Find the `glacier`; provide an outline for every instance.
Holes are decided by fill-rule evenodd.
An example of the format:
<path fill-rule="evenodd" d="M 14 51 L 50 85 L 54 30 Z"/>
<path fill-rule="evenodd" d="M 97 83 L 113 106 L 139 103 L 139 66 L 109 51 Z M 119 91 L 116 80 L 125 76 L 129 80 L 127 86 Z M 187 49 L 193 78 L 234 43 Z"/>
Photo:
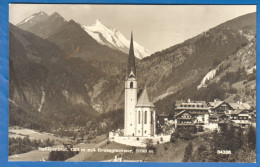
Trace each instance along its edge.
<path fill-rule="evenodd" d="M 106 27 L 106 26 L 101 23 L 101 21 L 97 20 L 90 26 L 88 26 L 82 25 L 82 28 L 93 38 L 99 43 L 102 45 L 105 45 L 114 49 L 117 49 L 124 52 L 124 53 L 128 53 L 130 44 L 130 40 L 126 39 L 126 37 L 119 31 L 115 29 Z M 140 59 L 151 55 L 151 52 L 146 49 L 142 46 L 136 42 L 134 40 L 134 48 L 135 56 Z"/>

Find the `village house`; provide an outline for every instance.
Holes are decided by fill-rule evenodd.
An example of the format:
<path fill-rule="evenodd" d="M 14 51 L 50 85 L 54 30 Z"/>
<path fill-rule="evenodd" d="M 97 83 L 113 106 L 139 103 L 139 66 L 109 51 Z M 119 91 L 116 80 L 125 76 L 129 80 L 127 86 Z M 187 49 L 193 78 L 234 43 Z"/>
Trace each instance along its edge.
<path fill-rule="evenodd" d="M 256 110 L 253 110 L 253 111 L 249 113 L 249 121 L 253 124 L 255 125 L 256 123 Z"/>
<path fill-rule="evenodd" d="M 249 112 L 246 110 L 236 109 L 238 110 L 235 110 L 231 113 L 230 118 L 233 122 L 237 123 L 242 128 L 248 127 L 251 123 L 249 120 Z"/>
<path fill-rule="evenodd" d="M 214 115 L 210 115 L 209 118 L 209 123 L 203 127 L 205 127 L 205 129 L 213 130 L 217 130 L 218 128 L 218 124 L 220 120 L 219 121 L 219 116 L 216 114 L 212 114 Z"/>
<path fill-rule="evenodd" d="M 157 114 L 156 117 L 157 122 L 157 126 L 160 125 L 169 124 L 173 124 L 174 122 L 173 118 L 174 120 L 174 115 L 170 114 L 160 113 L 162 114 Z"/>
<path fill-rule="evenodd" d="M 228 102 L 217 100 L 212 101 L 214 102 L 209 102 L 208 105 L 210 109 L 210 113 L 213 114 L 223 114 L 230 115 L 232 111 L 240 109 L 238 110 L 246 110 L 250 112 L 254 111 L 252 110 L 250 105 L 249 104 L 240 102 L 241 101 L 235 102 Z"/>
<path fill-rule="evenodd" d="M 234 109 L 230 106 L 230 104 L 225 102 L 225 101 L 214 100 L 214 102 L 209 102 L 208 105 L 209 103 L 210 113 L 213 114 L 227 114 Z"/>
<path fill-rule="evenodd" d="M 205 101 L 192 101 L 189 99 L 186 101 L 184 101 L 180 100 L 175 102 L 174 113 L 175 111 L 175 117 L 174 115 L 175 121 L 175 128 L 178 129 L 189 129 L 189 131 L 194 131 L 192 130 L 199 131 L 205 128 L 203 127 L 209 123 L 209 108 L 206 103 Z"/>
<path fill-rule="evenodd" d="M 158 134 L 171 134 L 174 130 L 174 116 L 172 114 L 168 114 L 162 113 L 157 115 L 156 116 L 157 123 L 156 126 L 156 130 Z"/>
<path fill-rule="evenodd" d="M 174 119 L 175 129 L 181 130 L 192 131 L 197 132 L 195 131 L 208 130 L 218 130 L 222 127 L 228 124 L 233 126 L 245 128 L 252 124 L 255 119 L 254 113 L 249 104 L 240 102 L 227 102 L 219 100 L 214 100 L 213 102 L 209 102 L 207 105 L 205 101 L 191 101 L 189 98 L 187 101 L 179 100 L 175 102 L 174 111 L 175 114 Z"/>

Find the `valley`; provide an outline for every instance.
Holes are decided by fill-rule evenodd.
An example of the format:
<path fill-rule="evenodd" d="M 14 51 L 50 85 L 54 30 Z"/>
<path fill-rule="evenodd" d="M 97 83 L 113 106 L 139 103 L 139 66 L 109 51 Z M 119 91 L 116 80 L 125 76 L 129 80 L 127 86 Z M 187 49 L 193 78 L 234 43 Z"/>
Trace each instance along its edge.
<path fill-rule="evenodd" d="M 118 30 L 107 27 L 98 20 L 90 26 L 83 25 L 73 20 L 65 20 L 57 11 L 50 15 L 43 12 L 38 12 L 15 25 L 9 23 L 9 77 L 9 140 L 12 140 L 10 161 L 44 161 L 49 159 L 53 160 L 80 161 L 113 161 L 118 153 L 99 153 L 71 151 L 60 154 L 54 151 L 50 157 L 50 151 L 34 150 L 40 145 L 53 147 L 70 147 L 82 149 L 100 148 L 109 149 L 137 149 L 132 147 L 109 141 L 108 134 L 124 128 L 125 83 L 126 78 L 129 46 L 129 41 Z M 211 103 L 222 100 L 224 104 L 236 103 L 241 104 L 245 103 L 250 105 L 250 120 L 255 126 L 254 117 L 256 106 L 256 13 L 249 13 L 223 23 L 191 38 L 183 42 L 152 54 L 146 49 L 135 41 L 133 42 L 135 47 L 136 77 L 138 81 L 137 98 L 145 87 L 150 100 L 154 103 L 156 110 L 156 118 L 166 120 L 173 121 L 178 113 L 174 113 L 177 101 L 203 101 L 203 106 L 213 110 Z M 152 154 L 128 153 L 124 154 L 124 161 L 175 162 L 182 162 L 186 153 L 184 148 L 188 147 L 191 142 L 193 143 L 193 161 L 199 157 L 198 148 L 200 143 L 205 142 L 206 148 L 202 149 L 212 151 L 210 155 L 215 155 L 213 144 L 216 144 L 212 136 L 216 134 L 212 131 L 199 132 L 199 127 L 195 134 L 181 134 L 176 139 L 171 136 L 171 142 L 159 143 L 152 146 L 147 145 L 147 150 L 151 149 L 157 153 Z M 246 149 L 240 145 L 234 156 L 241 156 L 242 152 L 250 153 L 249 159 L 253 157 L 254 148 Z M 168 123 L 165 132 L 172 135 L 176 132 L 172 124 Z M 243 141 L 247 137 L 256 135 L 245 130 Z M 203 161 L 215 161 L 211 157 L 203 159 Z M 223 157 L 219 156 L 220 161 L 229 161 Z M 156 125 L 158 130 L 160 125 L 158 120 Z M 236 161 L 232 154 L 232 161 Z M 223 137 L 221 132 L 218 137 Z M 33 143 L 32 147 L 27 146 Z"/>

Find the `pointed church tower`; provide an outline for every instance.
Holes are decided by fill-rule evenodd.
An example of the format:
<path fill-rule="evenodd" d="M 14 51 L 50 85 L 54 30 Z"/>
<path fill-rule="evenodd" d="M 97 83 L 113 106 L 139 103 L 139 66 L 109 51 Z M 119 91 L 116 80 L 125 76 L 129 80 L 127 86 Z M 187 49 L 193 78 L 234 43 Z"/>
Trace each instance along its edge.
<path fill-rule="evenodd" d="M 135 124 L 136 115 L 135 112 L 135 107 L 137 100 L 137 81 L 136 74 L 135 59 L 133 41 L 133 36 L 131 32 L 130 50 L 129 51 L 128 63 L 126 76 L 125 85 L 125 103 L 124 130 L 124 136 L 135 136 L 136 127 Z"/>
<path fill-rule="evenodd" d="M 131 73 L 131 71 L 134 76 L 135 77 L 136 77 L 136 73 L 135 60 L 134 50 L 133 41 L 133 35 L 131 31 L 131 35 L 130 46 L 129 53 L 128 62 L 127 73 L 128 77 L 127 75 L 128 78 Z"/>

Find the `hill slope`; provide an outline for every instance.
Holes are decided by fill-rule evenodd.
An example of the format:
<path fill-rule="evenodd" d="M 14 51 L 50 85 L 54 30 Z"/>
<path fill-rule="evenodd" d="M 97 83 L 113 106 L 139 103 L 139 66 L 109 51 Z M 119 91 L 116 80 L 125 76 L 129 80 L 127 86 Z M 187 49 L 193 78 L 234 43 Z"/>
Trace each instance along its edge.
<path fill-rule="evenodd" d="M 249 35 L 255 37 L 256 27 L 255 13 L 254 13 L 236 18 L 220 25 L 194 37 L 182 43 L 156 53 L 139 61 L 137 64 L 137 72 L 138 86 L 139 90 L 143 88 L 145 83 L 147 87 L 149 95 L 157 105 L 158 113 L 163 112 L 171 112 L 172 108 L 173 102 L 165 104 L 158 102 L 170 95 L 175 95 L 179 93 L 181 94 L 184 88 L 194 87 L 194 91 L 196 91 L 198 86 L 203 78 L 208 72 L 216 67 L 230 56 L 232 57 L 237 51 L 251 43 L 248 37 Z M 99 88 L 95 93 L 95 88 L 91 97 L 93 104 L 106 107 L 105 111 L 118 108 L 123 107 L 124 83 L 124 79 L 125 73 L 123 73 L 118 75 L 115 79 L 111 78 L 98 83 L 94 86 Z M 189 98 L 189 96 L 179 96 L 179 98 Z M 234 26 L 234 23 L 238 24 L 241 23 L 241 26 Z M 248 17 L 247 22 L 243 19 Z M 167 104 L 167 111 L 164 109 Z M 196 94 L 191 92 L 189 95 Z M 235 66 L 239 66 L 238 64 L 234 64 Z M 116 105 L 113 103 L 117 102 Z M 207 101 L 208 99 L 203 99 Z"/>
<path fill-rule="evenodd" d="M 66 59 L 65 53 L 54 44 L 46 40 L 40 38 L 31 33 L 21 30 L 10 23 L 10 35 L 10 53 L 9 58 L 10 70 L 9 68 L 10 76 L 9 96 L 10 112 L 10 125 L 21 125 L 28 128 L 50 130 L 56 127 L 85 125 L 86 121 L 97 114 L 95 110 L 91 106 L 90 98 L 86 87 L 93 84 L 105 74 L 103 72 L 86 63 L 78 58 Z"/>

